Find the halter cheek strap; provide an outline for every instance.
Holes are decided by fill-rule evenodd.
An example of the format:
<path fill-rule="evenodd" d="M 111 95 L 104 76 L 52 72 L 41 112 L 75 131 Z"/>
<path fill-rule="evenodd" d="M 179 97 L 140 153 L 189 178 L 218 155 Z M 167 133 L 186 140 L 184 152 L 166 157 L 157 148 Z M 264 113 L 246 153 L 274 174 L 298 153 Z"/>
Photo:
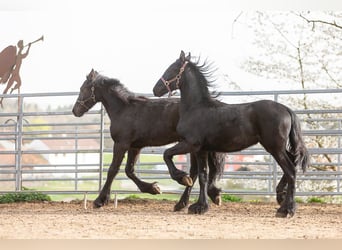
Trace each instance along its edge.
<path fill-rule="evenodd" d="M 170 86 L 170 81 L 165 80 L 164 77 L 161 77 L 161 79 L 167 89 L 169 93 L 168 97 L 170 97 L 172 93 L 172 89 L 171 91 L 169 84 Z"/>
<path fill-rule="evenodd" d="M 179 73 L 173 78 L 169 80 L 165 80 L 164 77 L 161 77 L 161 79 L 167 89 L 169 93 L 168 97 L 170 97 L 172 95 L 172 91 L 170 87 L 170 84 L 175 81 L 176 81 L 176 85 L 177 89 L 179 89 L 179 85 L 181 77 L 184 71 L 187 64 L 188 64 L 188 60 L 187 62 L 186 60 L 180 69 Z"/>
<path fill-rule="evenodd" d="M 91 108 L 86 105 L 86 103 L 90 100 L 92 100 L 94 104 L 96 103 L 96 99 L 94 91 L 95 91 L 95 86 L 93 83 L 93 86 L 91 88 L 91 93 L 90 97 L 84 100 L 77 100 L 77 104 L 78 103 L 82 106 L 89 110 Z"/>

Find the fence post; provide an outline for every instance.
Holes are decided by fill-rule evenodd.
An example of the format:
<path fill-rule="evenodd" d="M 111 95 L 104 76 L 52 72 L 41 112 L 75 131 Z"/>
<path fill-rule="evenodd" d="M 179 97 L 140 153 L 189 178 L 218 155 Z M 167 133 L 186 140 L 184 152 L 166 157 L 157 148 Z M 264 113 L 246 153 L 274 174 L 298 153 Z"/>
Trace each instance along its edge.
<path fill-rule="evenodd" d="M 103 155 L 104 147 L 104 116 L 105 114 L 103 105 L 101 103 L 100 116 L 100 136 L 100 156 L 99 163 L 100 167 L 99 176 L 99 192 L 101 191 L 103 179 L 103 163 L 104 153 Z"/>
<path fill-rule="evenodd" d="M 18 97 L 18 109 L 16 127 L 15 131 L 16 133 L 16 145 L 15 143 L 16 151 L 16 181 L 15 190 L 17 191 L 21 191 L 22 189 L 22 144 L 23 124 L 23 98 Z"/>
<path fill-rule="evenodd" d="M 337 192 L 340 193 L 341 189 L 340 190 L 341 180 L 341 174 L 337 176 Z M 341 172 L 341 154 L 338 154 L 337 159 L 338 157 L 338 165 L 337 170 L 340 174 Z M 338 148 L 341 148 L 341 135 L 339 135 L 338 138 Z M 339 131 L 340 129 L 341 131 L 341 126 L 342 120 L 340 120 L 338 124 Z"/>
<path fill-rule="evenodd" d="M 273 185 L 272 183 L 273 189 L 273 193 L 276 193 L 277 182 L 278 178 L 277 163 L 273 157 L 271 157 L 271 161 L 273 162 Z M 279 94 L 274 94 L 274 101 L 277 102 L 278 102 L 279 96 Z"/>
<path fill-rule="evenodd" d="M 78 148 L 79 150 L 78 141 L 78 127 L 76 124 L 75 131 L 76 129 L 75 142 L 75 152 L 76 150 L 75 155 L 75 181 L 74 186 L 76 192 L 78 189 Z"/>

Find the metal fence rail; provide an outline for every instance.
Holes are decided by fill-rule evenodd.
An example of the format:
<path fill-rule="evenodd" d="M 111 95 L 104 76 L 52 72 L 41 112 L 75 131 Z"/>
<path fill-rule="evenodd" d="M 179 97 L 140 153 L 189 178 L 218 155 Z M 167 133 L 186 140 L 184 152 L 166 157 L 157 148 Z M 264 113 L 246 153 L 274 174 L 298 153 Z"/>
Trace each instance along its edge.
<path fill-rule="evenodd" d="M 49 93 L 10 95 L 0 95 L 4 100 L 4 107 L 9 102 L 12 108 L 0 110 L 0 193 L 17 192 L 23 192 L 24 187 L 50 194 L 61 194 L 98 193 L 104 183 L 111 157 L 113 143 L 110 138 L 108 129 L 110 122 L 103 107 L 98 104 L 82 118 L 75 118 L 71 111 L 71 107 L 78 94 L 74 92 L 65 92 L 61 93 Z M 300 99 L 304 94 L 307 98 L 329 100 L 334 96 L 340 96 L 342 92 L 339 88 L 328 90 L 280 91 L 234 92 L 222 92 L 220 98 L 229 103 L 243 102 L 261 99 L 270 99 L 281 102 L 295 110 L 301 120 L 305 140 L 308 144 L 309 151 L 312 156 L 311 166 L 305 175 L 298 171 L 297 195 L 309 196 L 314 195 L 342 195 L 341 180 L 342 176 L 341 159 L 342 111 L 341 106 L 333 105 L 328 108 L 297 109 L 292 105 L 293 99 Z M 281 170 L 273 159 L 259 144 L 242 151 L 229 154 L 226 159 L 226 169 L 219 184 L 225 193 L 244 195 L 261 195 L 274 196 L 276 186 L 282 174 Z M 183 191 L 183 187 L 171 180 L 161 156 L 166 147 L 147 147 L 142 150 L 142 155 L 137 163 L 136 172 L 141 179 L 158 181 L 164 193 L 179 193 Z M 112 189 L 119 193 L 137 193 L 137 189 L 131 181 L 127 179 L 122 166 L 120 172 L 114 182 Z M 176 158 L 176 165 L 189 171 L 189 159 L 185 158 Z M 63 98 L 63 106 L 52 108 L 47 105 L 57 98 Z M 45 98 L 45 109 L 32 110 L 32 105 L 39 103 Z M 194 192 L 198 192 L 197 185 Z"/>

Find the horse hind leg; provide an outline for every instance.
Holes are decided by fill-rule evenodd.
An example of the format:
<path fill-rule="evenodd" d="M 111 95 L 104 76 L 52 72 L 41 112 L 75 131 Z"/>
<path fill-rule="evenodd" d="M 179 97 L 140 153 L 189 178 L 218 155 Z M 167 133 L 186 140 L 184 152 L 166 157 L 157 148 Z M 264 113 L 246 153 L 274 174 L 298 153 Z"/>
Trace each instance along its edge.
<path fill-rule="evenodd" d="M 291 218 L 295 214 L 296 206 L 294 198 L 295 192 L 296 170 L 295 166 L 291 159 L 285 150 L 279 152 L 271 153 L 282 169 L 284 173 L 284 175 L 277 188 L 278 190 L 285 189 L 286 183 L 287 185 L 285 197 L 285 200 L 281 201 L 280 208 L 277 210 L 276 217 L 286 217 L 289 215 Z"/>
<path fill-rule="evenodd" d="M 276 188 L 276 195 L 277 203 L 280 205 L 282 205 L 286 198 L 286 194 L 287 194 L 286 190 L 287 186 L 287 180 L 285 176 L 286 175 L 283 175 Z"/>
<path fill-rule="evenodd" d="M 125 172 L 128 177 L 135 183 L 141 192 L 155 195 L 157 194 L 161 194 L 161 191 L 159 187 L 156 182 L 151 183 L 145 182 L 141 180 L 135 175 L 134 170 L 134 166 L 140 153 L 140 149 L 132 149 L 132 148 L 128 150 L 127 164 L 126 162 Z"/>
<path fill-rule="evenodd" d="M 287 181 L 285 177 L 285 175 L 283 175 L 279 183 L 276 188 L 276 192 L 277 196 L 276 195 L 277 203 L 280 205 L 284 202 L 286 197 Z M 290 152 L 286 151 L 286 152 L 288 156 L 294 164 L 294 158 L 295 158 Z"/>
<path fill-rule="evenodd" d="M 208 189 L 207 193 L 212 202 L 217 205 L 220 206 L 222 202 L 221 195 L 221 189 L 217 187 L 216 186 L 216 180 L 223 170 L 224 169 L 224 165 L 225 155 L 223 154 L 218 153 L 214 152 L 209 152 L 208 155 L 209 176 L 208 179 Z"/>

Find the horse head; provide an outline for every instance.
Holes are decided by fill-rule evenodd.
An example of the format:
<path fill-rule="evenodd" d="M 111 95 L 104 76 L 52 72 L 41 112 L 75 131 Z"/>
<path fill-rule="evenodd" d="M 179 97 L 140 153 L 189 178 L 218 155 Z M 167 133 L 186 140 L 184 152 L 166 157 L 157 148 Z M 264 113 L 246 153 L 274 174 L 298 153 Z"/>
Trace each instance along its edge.
<path fill-rule="evenodd" d="M 179 88 L 182 82 L 182 75 L 188 62 L 190 61 L 191 57 L 190 52 L 186 57 L 184 52 L 182 51 L 181 50 L 180 56 L 176 61 L 169 66 L 162 76 L 158 81 L 154 87 L 153 90 L 154 95 L 159 97 L 162 96 L 168 92 L 169 92 L 169 97 L 173 91 Z"/>
<path fill-rule="evenodd" d="M 98 72 L 93 69 L 92 69 L 90 73 L 86 76 L 86 79 L 82 85 L 80 89 L 80 92 L 76 102 L 75 103 L 73 108 L 72 111 L 75 116 L 80 117 L 94 106 L 97 102 L 98 98 L 96 98 L 95 90 L 95 86 L 96 82 L 95 81 L 98 76 Z"/>

